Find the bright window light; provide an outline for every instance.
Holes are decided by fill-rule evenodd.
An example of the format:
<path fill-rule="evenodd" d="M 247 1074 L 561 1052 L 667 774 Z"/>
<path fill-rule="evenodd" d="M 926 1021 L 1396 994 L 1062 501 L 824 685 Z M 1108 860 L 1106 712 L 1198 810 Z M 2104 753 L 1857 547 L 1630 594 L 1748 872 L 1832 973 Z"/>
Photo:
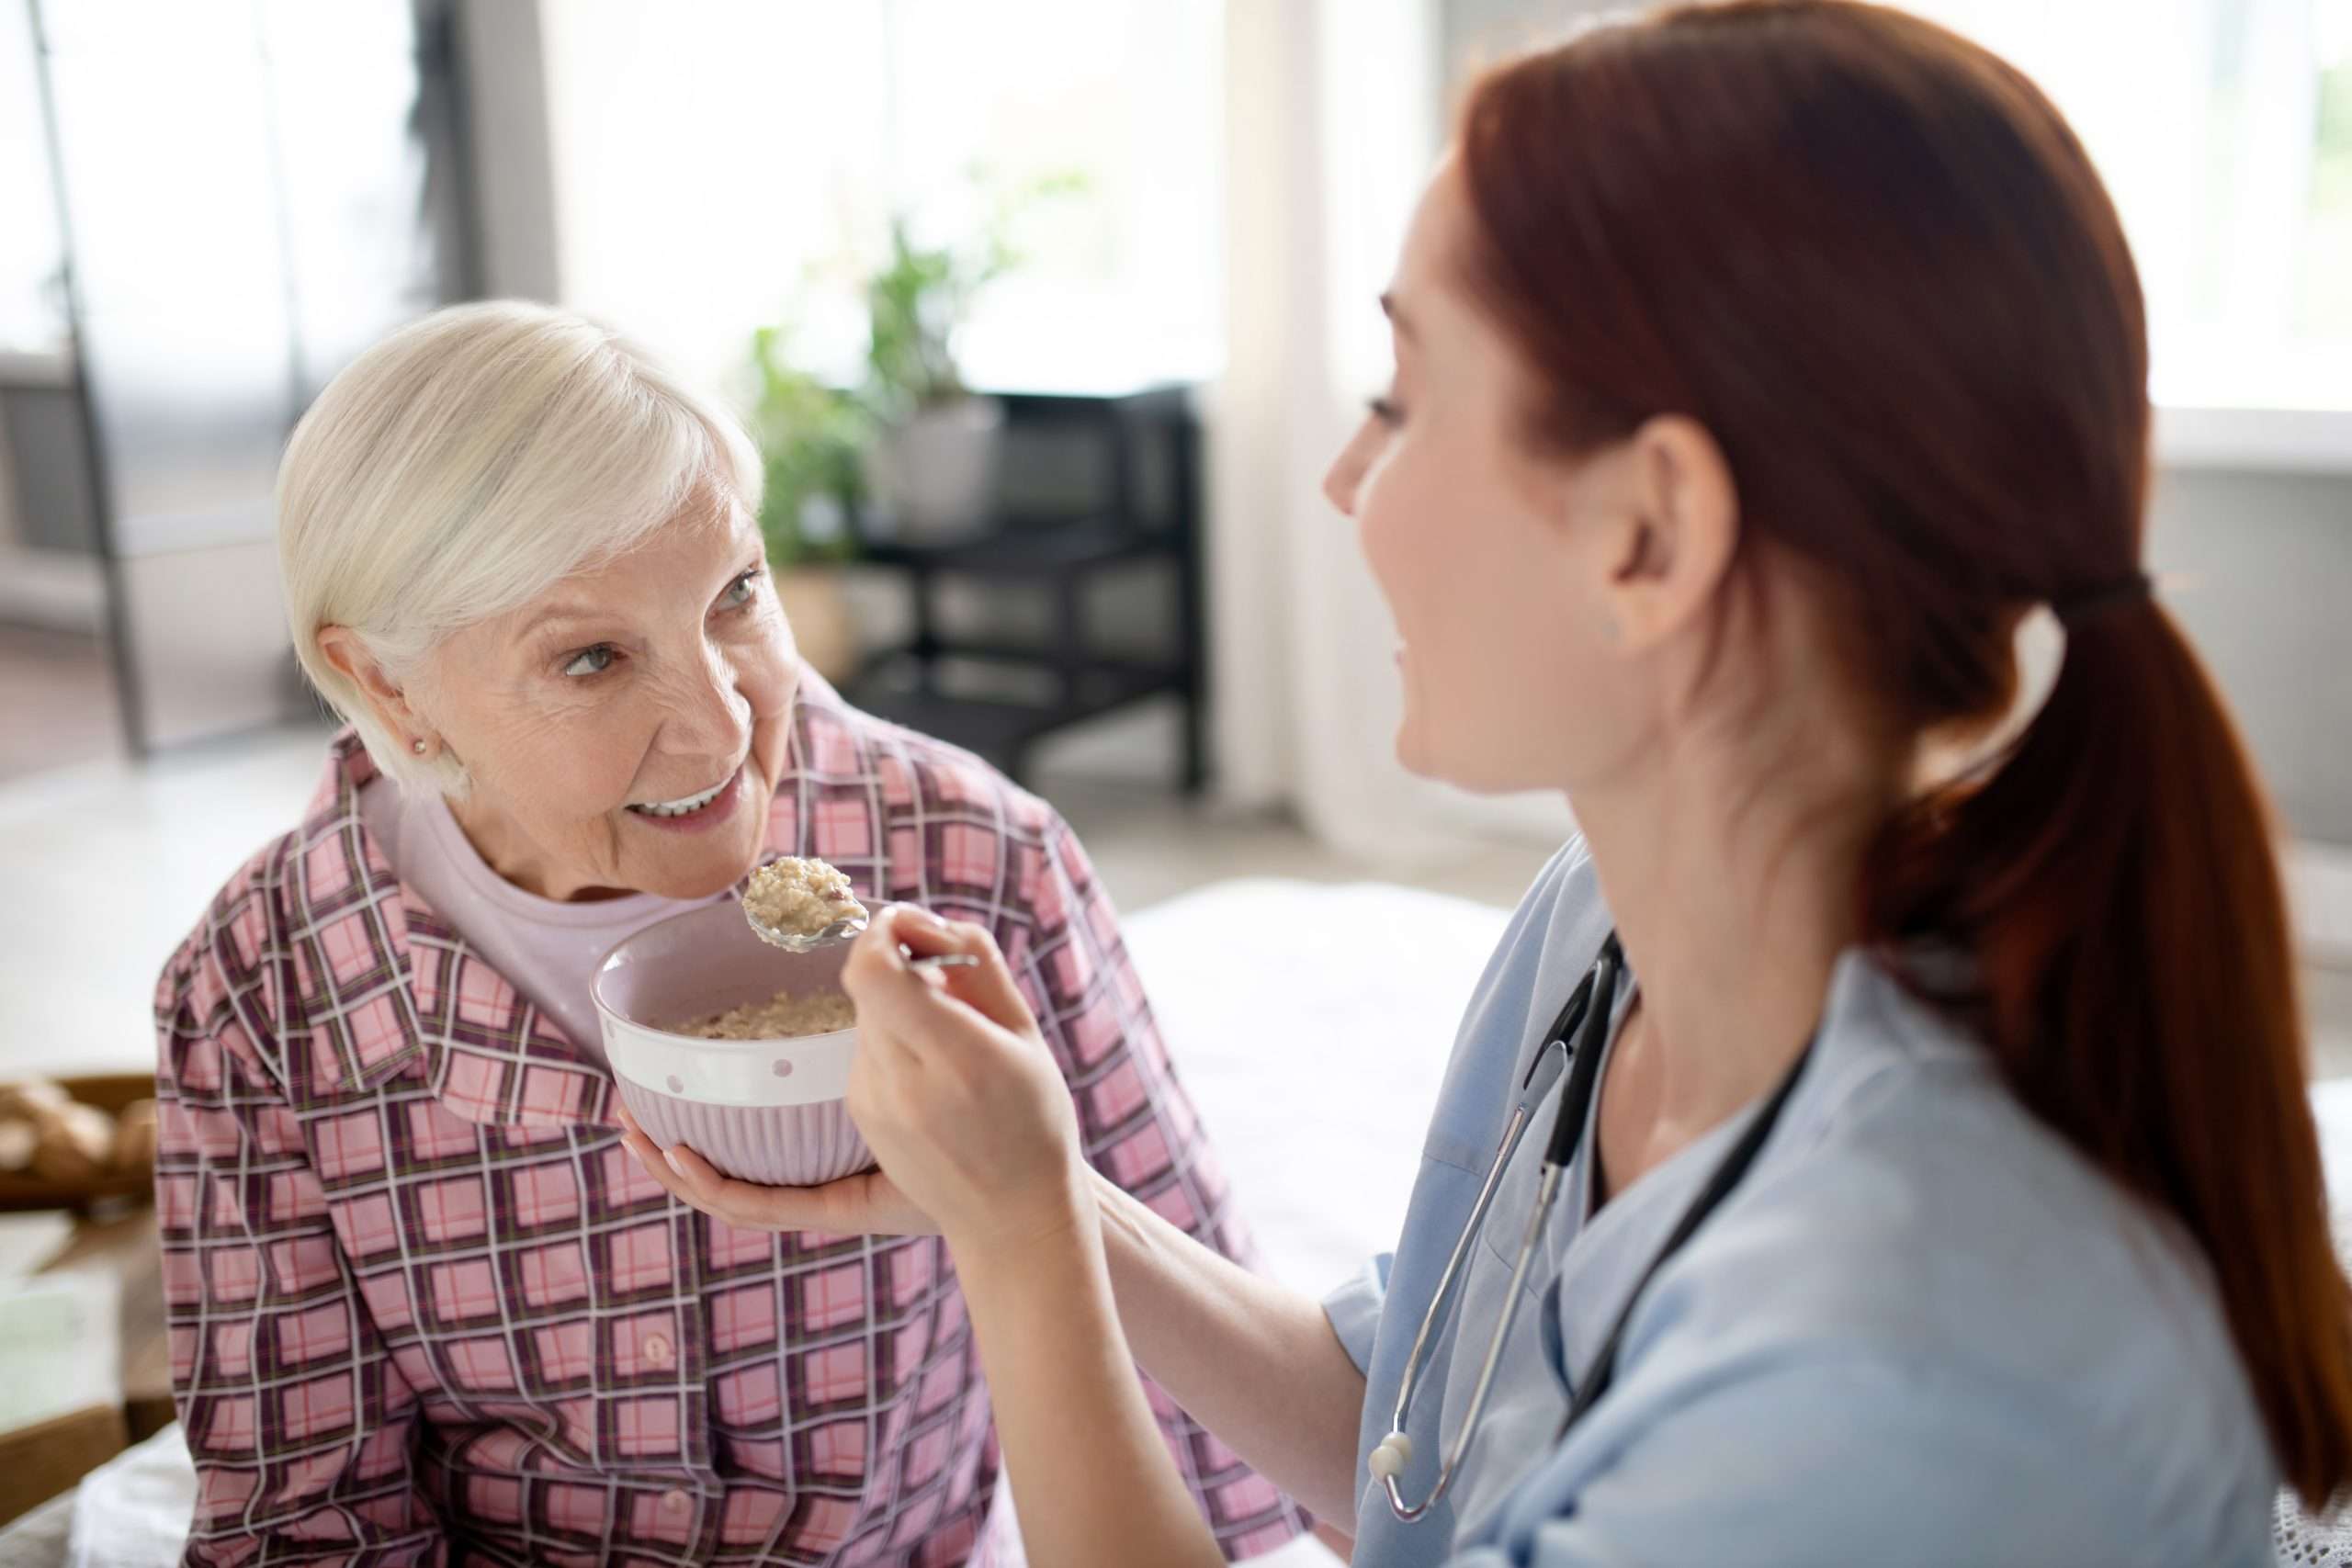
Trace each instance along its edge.
<path fill-rule="evenodd" d="M 2352 412 L 2352 0 L 1904 0 L 1906 6 L 1987 45 L 2032 75 L 2074 123 L 2115 196 L 2130 234 L 2149 301 L 2154 400 L 2169 409 Z"/>
<path fill-rule="evenodd" d="M 1008 186 L 1055 174 L 1081 174 L 1087 195 L 1038 209 L 1019 236 L 1029 261 L 986 295 L 957 344 L 968 379 L 982 387 L 1080 390 L 1216 374 L 1222 342 L 1220 85 L 1222 6 L 1213 0 L 898 0 L 848 6 L 807 0 L 574 0 L 545 7 L 565 301 L 632 330 L 706 385 L 725 386 L 742 362 L 751 331 L 799 303 L 806 355 L 845 367 L 862 348 L 854 302 L 841 287 L 807 293 L 807 277 L 845 278 L 845 257 L 874 258 L 893 209 L 908 214 L 918 240 L 960 239 L 974 214 L 974 168 Z"/>

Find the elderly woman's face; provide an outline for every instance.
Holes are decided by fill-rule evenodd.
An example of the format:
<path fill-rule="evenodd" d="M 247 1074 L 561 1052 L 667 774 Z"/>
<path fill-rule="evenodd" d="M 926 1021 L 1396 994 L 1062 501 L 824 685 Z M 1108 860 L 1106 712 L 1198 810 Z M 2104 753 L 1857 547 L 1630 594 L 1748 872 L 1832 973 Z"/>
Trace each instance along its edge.
<path fill-rule="evenodd" d="M 537 603 L 455 634 L 437 649 L 415 696 L 445 745 L 466 768 L 473 788 L 452 807 L 486 860 L 509 881 L 560 900 L 632 889 L 689 898 L 719 892 L 751 870 L 763 843 L 767 808 L 783 769 L 799 663 L 789 628 L 775 602 L 754 519 L 739 504 L 707 500 L 607 566 L 567 579 Z"/>

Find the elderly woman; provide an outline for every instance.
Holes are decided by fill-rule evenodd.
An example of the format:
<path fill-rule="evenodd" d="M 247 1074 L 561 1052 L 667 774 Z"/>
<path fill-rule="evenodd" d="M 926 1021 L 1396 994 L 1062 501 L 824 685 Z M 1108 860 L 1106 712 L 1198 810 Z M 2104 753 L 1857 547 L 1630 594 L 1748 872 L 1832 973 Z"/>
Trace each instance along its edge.
<path fill-rule="evenodd" d="M 293 435 L 278 490 L 284 582 L 296 649 L 316 685 L 349 721 L 305 818 L 234 874 L 160 980 L 162 1137 L 158 1186 L 175 1388 L 200 1483 L 190 1562 L 959 1562 L 991 1560 L 997 1450 L 963 1306 L 940 1242 L 739 1230 L 673 1200 L 626 1152 L 587 990 L 598 956 L 647 922 L 724 896 L 771 854 L 817 854 L 845 870 L 866 900 L 907 900 L 985 925 L 1012 959 L 1069 1081 L 1092 1159 L 1104 1175 L 1228 1256 L 1247 1246 L 1080 845 L 1053 812 L 965 753 L 861 715 L 800 666 L 762 556 L 759 461 L 738 426 L 601 328 L 546 309 L 500 303 L 446 310 L 391 336 L 335 379 Z M 1159 1425 L 1229 1555 L 1266 1550 L 1303 1528 L 1288 1502 L 1162 1399 Z"/>

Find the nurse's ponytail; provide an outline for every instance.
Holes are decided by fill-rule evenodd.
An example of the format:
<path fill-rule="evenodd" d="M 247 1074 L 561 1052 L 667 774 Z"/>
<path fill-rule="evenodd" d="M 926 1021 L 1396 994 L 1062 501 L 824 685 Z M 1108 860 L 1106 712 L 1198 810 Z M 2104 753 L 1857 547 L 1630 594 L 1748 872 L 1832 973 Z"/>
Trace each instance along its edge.
<path fill-rule="evenodd" d="M 1535 449 L 1571 456 L 1607 445 L 1665 412 L 1696 418 L 1715 437 L 1737 482 L 1743 529 L 1806 558 L 1845 606 L 1855 660 L 1874 705 L 1911 737 L 1997 720 L 2018 689 L 2013 632 L 2033 605 L 2054 608 L 2068 641 L 2048 700 L 2001 756 L 1910 805 L 1885 827 L 1858 893 L 1867 927 L 1895 962 L 1928 940 L 1973 956 L 1966 989 L 1928 991 L 1984 1038 L 2019 1100 L 2124 1188 L 2171 1216 L 2200 1249 L 2284 1476 L 2315 1507 L 2352 1486 L 2352 1294 L 2331 1246 L 2271 816 L 2211 681 L 2142 575 L 2150 417 L 2143 299 L 2120 220 L 2076 138 L 2031 83 L 1984 51 L 1913 16 L 1839 0 L 1731 0 L 1607 27 L 1488 72 L 1464 100 L 1457 151 L 1474 220 L 1458 264 L 1465 288 L 1520 348 L 1532 375 L 1524 438 Z"/>
<path fill-rule="evenodd" d="M 2020 1100 L 2113 1177 L 2177 1217 L 2210 1259 L 2232 1333 L 2289 1483 L 2317 1507 L 2352 1476 L 2352 1312 L 2330 1243 L 2318 1145 L 2309 1111 L 2301 1020 L 2270 818 L 2233 728 L 2201 664 L 2160 604 L 2137 592 L 2067 613 L 2064 661 L 2048 701 L 1989 778 L 1921 801 L 1888 828 L 1866 887 L 1870 920 L 1891 943 L 1923 935 L 1959 942 L 1975 958 L 1976 985 L 1939 999 L 1970 1016 Z"/>

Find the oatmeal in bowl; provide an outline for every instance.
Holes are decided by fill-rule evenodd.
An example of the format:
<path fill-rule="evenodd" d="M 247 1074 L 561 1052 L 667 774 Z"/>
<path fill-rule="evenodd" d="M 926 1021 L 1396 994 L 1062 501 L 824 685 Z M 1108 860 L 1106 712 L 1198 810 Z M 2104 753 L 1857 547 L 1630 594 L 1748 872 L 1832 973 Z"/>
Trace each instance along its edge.
<path fill-rule="evenodd" d="M 740 1040 L 788 1039 L 847 1030 L 854 1026 L 855 1010 L 846 996 L 837 991 L 797 991 L 783 989 L 767 998 L 676 1024 L 673 1032 L 705 1040 Z"/>
<path fill-rule="evenodd" d="M 814 1185 L 852 1174 L 874 1163 L 842 1103 L 857 1041 L 854 1010 L 838 980 L 851 946 L 840 942 L 803 953 L 767 945 L 747 925 L 744 911 L 729 900 L 659 921 L 619 943 L 601 963 L 592 988 L 608 1062 L 623 1101 L 650 1140 L 664 1150 L 683 1141 L 725 1174 L 765 1185 Z"/>

